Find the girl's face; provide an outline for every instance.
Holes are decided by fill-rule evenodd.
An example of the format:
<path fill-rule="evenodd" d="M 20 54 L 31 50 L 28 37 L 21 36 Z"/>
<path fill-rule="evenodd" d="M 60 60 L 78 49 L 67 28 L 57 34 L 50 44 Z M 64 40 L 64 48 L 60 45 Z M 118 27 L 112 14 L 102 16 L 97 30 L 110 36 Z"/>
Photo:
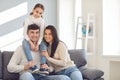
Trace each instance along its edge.
<path fill-rule="evenodd" d="M 38 8 L 33 9 L 32 14 L 33 12 L 33 17 L 38 18 L 42 16 L 43 12 L 43 11 L 40 7 L 36 7 Z"/>
<path fill-rule="evenodd" d="M 46 29 L 44 33 L 44 38 L 46 42 L 51 43 L 52 43 L 53 39 L 53 37 L 50 29 Z"/>

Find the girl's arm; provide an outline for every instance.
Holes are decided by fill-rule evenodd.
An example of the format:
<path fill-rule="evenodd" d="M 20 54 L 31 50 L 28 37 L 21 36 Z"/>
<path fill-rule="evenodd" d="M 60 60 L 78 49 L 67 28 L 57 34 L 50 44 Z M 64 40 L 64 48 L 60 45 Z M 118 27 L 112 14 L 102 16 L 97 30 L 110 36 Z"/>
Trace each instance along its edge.
<path fill-rule="evenodd" d="M 40 25 L 40 37 L 38 42 L 38 46 L 40 44 L 43 38 L 43 36 L 45 25 L 44 21 L 41 17 L 40 23 L 39 27 Z"/>
<path fill-rule="evenodd" d="M 29 19 L 27 18 L 24 23 L 23 26 L 24 26 L 23 33 L 24 38 L 28 41 L 29 41 L 29 36 L 28 38 L 27 32 L 29 21 Z"/>

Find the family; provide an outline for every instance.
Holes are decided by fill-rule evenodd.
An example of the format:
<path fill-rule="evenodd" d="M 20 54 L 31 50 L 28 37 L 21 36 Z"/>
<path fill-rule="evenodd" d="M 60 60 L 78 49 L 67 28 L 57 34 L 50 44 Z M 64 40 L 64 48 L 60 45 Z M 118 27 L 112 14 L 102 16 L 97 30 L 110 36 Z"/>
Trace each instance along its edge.
<path fill-rule="evenodd" d="M 35 5 L 32 11 L 24 23 L 24 33 L 23 31 L 24 38 L 22 43 L 15 51 L 11 58 L 7 67 L 8 71 L 14 73 L 20 73 L 19 80 L 83 80 L 81 72 L 79 70 L 71 59 L 66 46 L 65 43 L 60 40 L 57 34 L 57 32 L 56 28 L 52 25 L 45 26 L 44 21 L 42 15 L 44 11 L 44 6 L 41 4 L 39 3 Z"/>

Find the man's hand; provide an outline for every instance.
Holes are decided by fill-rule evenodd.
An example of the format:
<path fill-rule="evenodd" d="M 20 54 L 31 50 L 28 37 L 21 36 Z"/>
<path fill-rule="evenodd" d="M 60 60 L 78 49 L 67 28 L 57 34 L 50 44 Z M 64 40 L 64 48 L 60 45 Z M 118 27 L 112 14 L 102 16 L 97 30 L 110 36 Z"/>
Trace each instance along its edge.
<path fill-rule="evenodd" d="M 34 66 L 35 64 L 35 62 L 33 61 L 29 61 L 28 63 L 30 67 Z"/>
<path fill-rule="evenodd" d="M 28 63 L 24 65 L 24 70 L 28 70 L 30 67 Z"/>

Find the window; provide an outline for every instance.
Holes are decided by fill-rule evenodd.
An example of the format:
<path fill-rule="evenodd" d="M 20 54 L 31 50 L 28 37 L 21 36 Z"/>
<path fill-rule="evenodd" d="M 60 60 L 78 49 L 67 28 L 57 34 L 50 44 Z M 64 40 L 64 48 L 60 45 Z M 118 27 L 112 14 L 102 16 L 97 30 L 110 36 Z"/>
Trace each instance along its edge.
<path fill-rule="evenodd" d="M 106 55 L 117 55 L 119 54 L 120 56 L 120 0 L 103 0 L 103 54 Z"/>
<path fill-rule="evenodd" d="M 76 49 L 81 49 L 82 48 L 82 40 L 81 39 L 77 39 L 81 37 L 83 35 L 81 33 L 82 30 L 81 30 L 81 27 L 80 27 L 81 25 L 78 24 L 78 21 L 79 23 L 82 22 L 82 19 L 78 17 L 81 17 L 82 16 L 82 12 L 81 12 L 82 10 L 81 7 L 82 6 L 81 3 L 83 2 L 81 0 L 75 0 L 75 27 L 76 29 L 75 29 L 75 32 L 76 32 L 75 35 L 76 37 L 75 37 L 76 39 L 75 39 L 75 47 Z M 78 31 L 77 31 L 77 27 L 78 27 Z M 78 27 L 79 26 L 79 27 Z"/>
<path fill-rule="evenodd" d="M 1 36 L 0 37 L 0 50 L 5 51 L 3 50 L 14 51 L 17 47 L 19 45 L 20 45 L 23 38 L 23 31 L 22 33 L 23 29 L 21 29 L 23 28 L 19 29 L 8 34 Z M 27 2 L 25 2 L 19 5 L 14 7 L 2 12 L 0 12 L 0 25 L 4 24 L 10 21 L 22 16 L 26 14 L 27 14 Z"/>

